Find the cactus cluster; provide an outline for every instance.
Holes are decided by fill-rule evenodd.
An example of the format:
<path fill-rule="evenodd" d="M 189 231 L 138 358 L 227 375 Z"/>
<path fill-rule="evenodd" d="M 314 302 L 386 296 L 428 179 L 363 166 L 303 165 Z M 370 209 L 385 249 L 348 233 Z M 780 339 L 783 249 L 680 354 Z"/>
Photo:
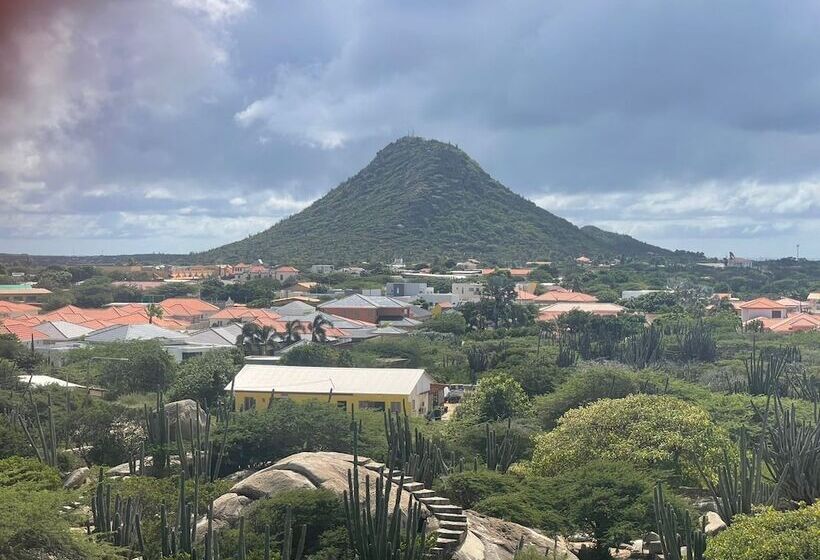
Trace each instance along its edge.
<path fill-rule="evenodd" d="M 655 364 L 661 359 L 663 347 L 663 334 L 661 330 L 651 325 L 643 330 L 639 333 L 628 337 L 619 345 L 618 356 L 619 360 L 637 370 L 644 369 Z"/>
<path fill-rule="evenodd" d="M 421 504 L 410 495 L 408 511 L 404 520 L 400 506 L 403 490 L 403 472 L 394 468 L 398 453 L 398 448 L 392 450 L 387 466 L 380 469 L 373 486 L 369 474 L 365 479 L 365 488 L 361 488 L 359 477 L 358 442 L 358 427 L 353 423 L 353 468 L 348 471 L 348 488 L 343 495 L 349 540 L 359 560 L 420 560 L 424 557 L 426 540 L 425 533 L 426 523 L 421 514 Z"/>
<path fill-rule="evenodd" d="M 451 456 L 451 465 L 447 464 L 439 447 L 423 435 L 419 429 L 411 430 L 409 417 L 405 409 L 402 413 L 385 411 L 384 418 L 388 449 L 388 453 L 393 460 L 394 465 L 416 481 L 424 484 L 425 488 L 431 488 L 435 479 L 452 471 L 455 458 Z M 360 431 L 360 426 L 354 426 L 354 430 Z"/>
<path fill-rule="evenodd" d="M 485 427 L 486 444 L 485 451 L 485 456 L 487 468 L 491 470 L 506 473 L 513 462 L 519 444 L 517 436 L 512 432 L 510 419 L 508 419 L 506 429 L 503 438 L 499 444 L 495 429 L 490 427 L 489 422 Z"/>
<path fill-rule="evenodd" d="M 93 524 L 93 531 L 89 525 L 87 531 L 107 540 L 116 546 L 141 553 L 145 549 L 141 527 L 141 520 L 138 501 L 130 497 L 124 500 L 117 494 L 112 502 L 111 495 L 111 486 L 103 481 L 103 471 L 101 467 L 95 492 L 91 500 L 91 505 Z"/>
<path fill-rule="evenodd" d="M 664 560 L 703 560 L 706 547 L 706 535 L 703 528 L 695 526 L 688 512 L 683 512 L 681 519 L 671 504 L 666 503 L 661 484 L 657 483 L 654 494 L 654 507 L 657 532 L 660 537 Z M 686 546 L 685 557 L 681 552 L 681 546 Z"/>
<path fill-rule="evenodd" d="M 34 419 L 33 425 L 30 428 L 23 415 L 12 410 L 11 416 L 18 420 L 24 432 L 28 442 L 41 462 L 57 469 L 57 439 L 52 408 L 51 394 L 47 395 L 47 404 L 46 409 L 47 419 L 47 425 L 45 431 L 40 418 L 40 413 L 29 388 L 27 392 Z M 31 432 L 36 427 L 37 438 L 36 442 Z"/>

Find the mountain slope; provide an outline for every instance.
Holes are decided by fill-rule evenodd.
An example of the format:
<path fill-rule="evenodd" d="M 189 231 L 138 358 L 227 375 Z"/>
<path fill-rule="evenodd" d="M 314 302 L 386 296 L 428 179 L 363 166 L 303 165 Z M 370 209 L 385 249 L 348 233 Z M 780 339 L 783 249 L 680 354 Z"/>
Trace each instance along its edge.
<path fill-rule="evenodd" d="M 586 230 L 552 214 L 513 192 L 491 177 L 463 151 L 449 144 L 415 137 L 404 137 L 386 146 L 364 169 L 297 214 L 285 219 L 263 232 L 198 255 L 199 260 L 224 262 L 260 259 L 273 263 L 342 263 L 386 261 L 399 257 L 411 260 L 424 260 L 440 257 L 464 258 L 471 257 L 502 264 L 528 260 L 582 255 L 598 256 L 668 254 L 672 252 L 594 228 Z"/>

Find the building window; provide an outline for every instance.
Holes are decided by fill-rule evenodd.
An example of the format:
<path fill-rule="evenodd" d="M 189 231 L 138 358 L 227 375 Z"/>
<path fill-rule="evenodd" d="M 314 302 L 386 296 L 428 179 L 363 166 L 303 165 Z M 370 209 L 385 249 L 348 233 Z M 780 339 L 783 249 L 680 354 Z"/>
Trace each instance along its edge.
<path fill-rule="evenodd" d="M 384 411 L 385 409 L 385 403 L 382 401 L 363 401 L 365 400 L 359 402 L 359 409 L 366 409 L 371 410 Z"/>
<path fill-rule="evenodd" d="M 337 401 L 336 404 L 338 408 L 345 410 L 347 409 L 347 401 Z"/>
<path fill-rule="evenodd" d="M 243 410 L 248 410 L 256 408 L 256 401 L 255 397 L 245 397 L 244 400 L 243 406 Z"/>
<path fill-rule="evenodd" d="M 395 402 L 391 402 L 390 408 L 392 412 L 396 413 L 400 413 L 402 410 L 402 404 L 401 402 L 397 402 L 393 401 Z"/>
<path fill-rule="evenodd" d="M 777 318 L 777 319 L 781 318 L 781 311 L 779 310 L 775 310 L 777 311 L 772 311 L 772 318 Z"/>

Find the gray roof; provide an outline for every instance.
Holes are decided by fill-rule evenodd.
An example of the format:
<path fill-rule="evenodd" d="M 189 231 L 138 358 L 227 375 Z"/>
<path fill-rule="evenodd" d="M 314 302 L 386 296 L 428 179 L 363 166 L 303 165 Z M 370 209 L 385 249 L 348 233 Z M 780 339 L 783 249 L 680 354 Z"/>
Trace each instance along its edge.
<path fill-rule="evenodd" d="M 317 310 L 312 306 L 300 301 L 294 301 L 279 307 L 270 308 L 275 312 L 281 315 L 304 315 L 313 313 Z"/>
<path fill-rule="evenodd" d="M 329 309 L 336 308 L 401 308 L 408 307 L 409 304 L 396 298 L 385 296 L 367 296 L 360 294 L 353 294 L 346 297 L 324 303 L 318 306 L 320 309 L 325 308 Z"/>
<path fill-rule="evenodd" d="M 305 393 L 328 394 L 331 389 L 337 394 L 362 394 L 409 395 L 420 383 L 419 392 L 426 392 L 432 379 L 423 369 L 310 367 L 270 365 L 249 365 L 244 366 L 236 376 L 234 391 L 269 392 L 274 389 L 277 393 Z M 225 391 L 231 390 L 231 383 L 227 383 Z"/>
<path fill-rule="evenodd" d="M 150 340 L 154 339 L 175 340 L 181 341 L 188 338 L 187 334 L 159 327 L 152 324 L 138 324 L 134 325 L 115 325 L 94 331 L 86 336 L 86 340 L 90 342 L 114 342 L 132 340 Z"/>
<path fill-rule="evenodd" d="M 235 344 L 238 336 L 242 333 L 242 327 L 234 322 L 227 325 L 219 327 L 213 327 L 191 333 L 187 340 L 187 343 L 204 344 Z"/>
<path fill-rule="evenodd" d="M 92 332 L 93 329 L 64 321 L 48 321 L 33 327 L 40 332 L 48 336 L 49 340 L 65 340 L 79 338 Z"/>

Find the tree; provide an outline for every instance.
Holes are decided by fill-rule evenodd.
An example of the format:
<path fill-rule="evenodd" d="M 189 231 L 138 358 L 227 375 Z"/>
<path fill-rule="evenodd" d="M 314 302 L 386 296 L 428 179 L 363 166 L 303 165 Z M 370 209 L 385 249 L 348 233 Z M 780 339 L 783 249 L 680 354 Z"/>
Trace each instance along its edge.
<path fill-rule="evenodd" d="M 278 335 L 272 327 L 266 326 L 260 326 L 255 323 L 245 323 L 242 327 L 242 332 L 238 335 L 236 343 L 237 347 L 242 348 L 244 355 L 274 355 L 278 345 Z"/>
<path fill-rule="evenodd" d="M 76 299 L 72 291 L 68 290 L 58 291 L 51 293 L 44 299 L 41 308 L 41 312 L 49 312 L 66 306 L 75 304 Z"/>
<path fill-rule="evenodd" d="M 98 308 L 110 303 L 113 301 L 113 293 L 111 283 L 109 279 L 104 277 L 95 277 L 84 281 L 82 285 L 75 286 L 74 291 L 77 306 L 89 308 Z"/>
<path fill-rule="evenodd" d="M 341 366 L 340 361 L 344 354 L 329 346 L 315 343 L 309 343 L 290 349 L 282 355 L 282 363 L 287 365 L 310 366 L 319 367 L 321 366 L 330 367 Z"/>
<path fill-rule="evenodd" d="M 536 436 L 530 469 L 533 474 L 554 475 L 596 459 L 625 461 L 640 467 L 647 467 L 669 472 L 676 480 L 688 483 L 699 481 L 698 462 L 708 474 L 714 473 L 723 460 L 724 452 L 733 453 L 733 448 L 726 432 L 713 423 L 708 413 L 699 407 L 669 396 L 647 395 L 638 394 L 619 399 L 603 399 L 578 409 L 570 410 L 559 419 L 558 425 L 553 431 Z"/>
<path fill-rule="evenodd" d="M 103 351 L 105 355 L 102 360 L 103 366 L 99 382 L 114 395 L 137 391 L 144 392 L 163 390 L 174 380 L 176 365 L 171 356 L 166 352 L 158 341 L 148 340 L 111 344 Z"/>
<path fill-rule="evenodd" d="M 332 322 L 320 314 L 317 314 L 312 323 L 311 328 L 311 337 L 313 342 L 327 342 L 326 328 L 332 328 L 333 326 Z"/>
<path fill-rule="evenodd" d="M 192 399 L 202 403 L 214 404 L 224 394 L 224 389 L 239 370 L 234 357 L 234 351 L 220 349 L 209 352 L 186 361 L 179 367 L 175 381 L 171 386 L 168 393 L 168 400 Z"/>
<path fill-rule="evenodd" d="M 501 373 L 492 373 L 480 379 L 476 388 L 464 401 L 458 409 L 458 418 L 472 421 L 481 422 L 528 415 L 530 411 L 530 405 L 526 395 L 520 384 L 507 374 Z"/>
<path fill-rule="evenodd" d="M 284 342 L 287 344 L 292 344 L 300 340 L 301 340 L 301 334 L 302 328 L 301 323 L 297 320 L 291 320 L 286 323 L 285 331 L 284 336 Z"/>
<path fill-rule="evenodd" d="M 423 330 L 432 332 L 449 333 L 456 335 L 462 335 L 466 332 L 467 324 L 463 315 L 458 312 L 449 312 L 447 313 L 441 313 L 438 317 L 434 317 L 425 322 L 423 326 Z"/>
<path fill-rule="evenodd" d="M 4 358 L 0 358 L 0 389 L 14 389 L 19 385 L 18 376 L 22 373 L 14 361 Z"/>
<path fill-rule="evenodd" d="M 161 319 L 163 317 L 164 311 L 162 307 L 153 303 L 146 306 L 146 313 L 149 320 L 149 324 L 153 324 L 153 319 L 157 318 Z"/>

